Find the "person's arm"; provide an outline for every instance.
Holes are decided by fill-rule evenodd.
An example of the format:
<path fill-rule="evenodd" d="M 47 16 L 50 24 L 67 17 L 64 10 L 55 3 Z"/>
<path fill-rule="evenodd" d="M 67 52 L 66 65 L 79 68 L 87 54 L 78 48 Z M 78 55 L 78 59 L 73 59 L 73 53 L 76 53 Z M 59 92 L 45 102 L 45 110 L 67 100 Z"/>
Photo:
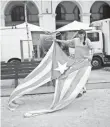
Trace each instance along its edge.
<path fill-rule="evenodd" d="M 56 41 L 64 44 L 72 48 L 76 47 L 75 46 L 75 38 L 77 34 L 76 32 L 73 37 L 71 38 L 73 39 L 67 40 L 62 40 L 56 39 Z"/>
<path fill-rule="evenodd" d="M 68 40 L 62 40 L 56 39 L 56 41 L 66 45 L 69 47 L 75 47 L 75 43 L 74 39 Z"/>

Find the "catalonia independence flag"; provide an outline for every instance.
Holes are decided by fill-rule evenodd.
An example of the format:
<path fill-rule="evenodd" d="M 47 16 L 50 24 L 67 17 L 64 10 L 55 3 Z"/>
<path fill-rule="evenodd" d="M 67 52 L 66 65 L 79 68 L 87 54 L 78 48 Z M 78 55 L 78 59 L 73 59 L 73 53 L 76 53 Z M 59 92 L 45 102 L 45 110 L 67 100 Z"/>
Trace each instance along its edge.
<path fill-rule="evenodd" d="M 54 78 L 55 82 L 55 87 L 54 98 L 52 103 L 48 110 L 46 109 L 38 111 L 30 111 L 28 112 L 23 116 L 27 117 L 53 112 L 61 109 L 65 107 L 71 103 L 76 97 L 85 85 L 87 81 L 91 71 L 91 67 L 90 64 L 87 63 L 90 62 L 86 59 L 73 59 L 66 55 L 62 50 L 59 45 L 55 42 L 53 42 L 53 43 L 46 55 L 38 66 L 27 76 L 21 84 L 17 86 L 10 96 L 8 105 L 11 106 L 12 103 L 19 98 L 25 94 L 26 94 L 44 85 L 48 82 L 52 81 Z"/>

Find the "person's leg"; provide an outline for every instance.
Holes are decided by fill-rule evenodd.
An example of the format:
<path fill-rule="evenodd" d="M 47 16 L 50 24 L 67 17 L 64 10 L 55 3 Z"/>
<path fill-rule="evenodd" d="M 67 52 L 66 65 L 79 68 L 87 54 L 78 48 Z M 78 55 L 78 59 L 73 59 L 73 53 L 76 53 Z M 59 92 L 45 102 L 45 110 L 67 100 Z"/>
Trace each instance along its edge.
<path fill-rule="evenodd" d="M 82 96 L 84 94 L 80 93 L 79 93 L 76 98 L 78 98 Z"/>
<path fill-rule="evenodd" d="M 83 89 L 82 89 L 79 94 L 78 94 L 76 98 L 78 98 L 82 96 L 83 94 Z"/>

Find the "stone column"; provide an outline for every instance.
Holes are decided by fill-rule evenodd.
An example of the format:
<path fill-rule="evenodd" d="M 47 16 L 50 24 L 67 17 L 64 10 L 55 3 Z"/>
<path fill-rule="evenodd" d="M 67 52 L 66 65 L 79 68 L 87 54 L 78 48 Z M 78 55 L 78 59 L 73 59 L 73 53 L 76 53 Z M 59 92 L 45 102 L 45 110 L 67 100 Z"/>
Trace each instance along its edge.
<path fill-rule="evenodd" d="M 80 13 L 81 22 L 90 24 L 90 17 L 91 13 L 82 13 L 81 15 Z"/>
<path fill-rule="evenodd" d="M 2 15 L 0 15 L 0 19 L 1 19 L 0 23 L 0 27 L 4 27 L 5 25 L 5 17 L 2 13 Z"/>

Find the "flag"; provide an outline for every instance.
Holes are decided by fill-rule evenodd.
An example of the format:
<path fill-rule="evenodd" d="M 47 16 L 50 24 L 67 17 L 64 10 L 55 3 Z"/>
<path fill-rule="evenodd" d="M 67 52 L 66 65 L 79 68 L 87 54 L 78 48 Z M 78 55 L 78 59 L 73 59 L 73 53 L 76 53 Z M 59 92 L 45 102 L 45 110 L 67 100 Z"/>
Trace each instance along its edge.
<path fill-rule="evenodd" d="M 87 59 L 73 59 L 68 56 L 65 54 L 57 43 L 53 42 L 53 43 L 47 54 L 39 65 L 25 78 L 23 83 L 17 86 L 17 87 L 12 93 L 9 100 L 9 105 L 15 100 L 25 94 L 41 86 L 54 79 L 55 79 L 55 90 L 54 97 L 53 101 L 51 105 L 48 110 L 33 111 L 27 112 L 24 117 L 28 117 L 41 114 L 53 112 L 61 109 L 70 104 L 75 98 L 84 86 L 86 83 L 90 73 L 91 69 L 91 67 Z"/>
<path fill-rule="evenodd" d="M 59 45 L 54 42 L 50 48 L 46 55 L 39 65 L 26 77 L 22 83 L 17 86 L 10 96 L 8 105 L 12 105 L 10 104 L 15 100 L 19 98 L 23 95 L 32 91 L 33 90 L 38 88 L 50 81 L 57 78 L 61 75 L 60 71 L 57 70 L 58 64 L 59 66 L 59 67 L 63 67 L 63 66 L 60 66 L 61 65 L 64 63 L 64 67 L 65 67 L 66 67 L 66 69 L 72 64 L 73 60 L 68 58 L 59 46 Z M 62 72 L 63 72 L 63 68 L 62 68 Z M 66 62 L 69 61 L 68 63 Z"/>
<path fill-rule="evenodd" d="M 73 65 L 73 67 L 68 70 L 67 71 L 67 75 L 66 73 L 61 76 L 60 77 L 56 79 L 55 85 L 55 89 L 54 98 L 52 103 L 50 107 L 46 110 L 47 109 L 36 111 L 30 111 L 24 114 L 25 117 L 37 116 L 38 115 L 49 113 L 51 113 L 59 110 L 62 109 L 67 106 L 71 103 L 73 102 L 73 101 L 77 96 L 85 85 L 89 77 L 91 70 L 91 66 L 88 66 L 87 61 L 85 60 L 81 62 L 80 67 L 78 64 L 80 63 L 77 63 L 78 61 Z M 78 65 L 79 67 L 77 68 L 76 66 Z"/>

